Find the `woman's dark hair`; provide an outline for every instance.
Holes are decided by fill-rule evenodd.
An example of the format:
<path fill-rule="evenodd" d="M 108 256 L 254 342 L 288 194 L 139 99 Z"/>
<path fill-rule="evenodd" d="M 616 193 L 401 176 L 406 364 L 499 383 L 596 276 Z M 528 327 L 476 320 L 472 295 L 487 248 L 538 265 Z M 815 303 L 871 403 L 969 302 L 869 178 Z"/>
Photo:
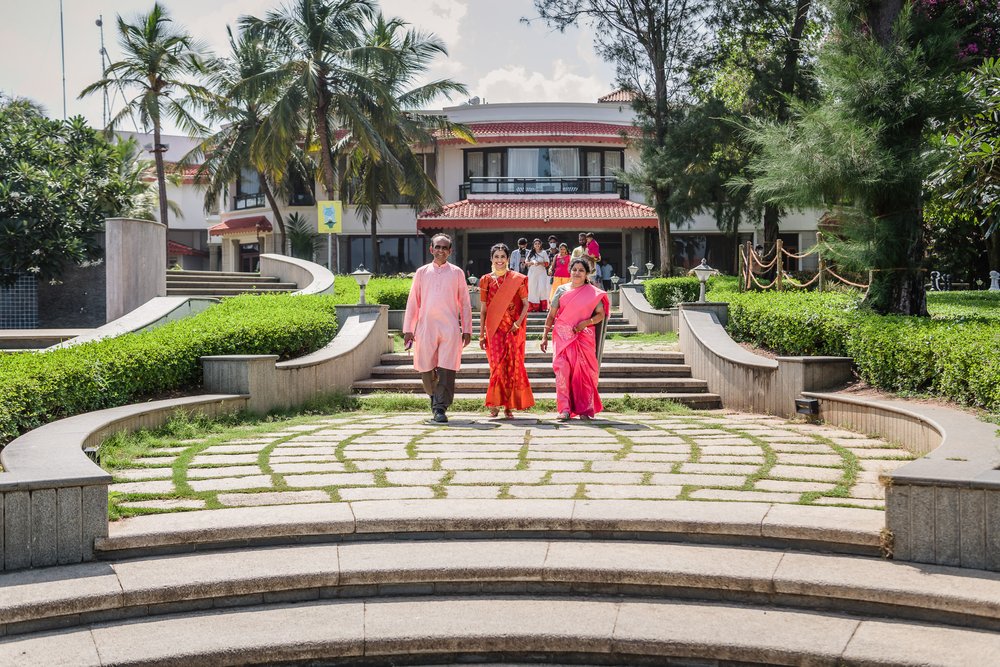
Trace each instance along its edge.
<path fill-rule="evenodd" d="M 498 250 L 502 250 L 507 257 L 510 258 L 510 253 L 509 249 L 507 245 L 503 243 L 497 243 L 491 247 L 489 257 L 490 255 L 491 260 L 493 256 Z"/>
<path fill-rule="evenodd" d="M 559 243 L 558 248 L 566 248 L 568 251 L 568 245 L 565 243 Z"/>
<path fill-rule="evenodd" d="M 586 272 L 588 275 L 591 271 L 590 265 L 588 261 L 580 257 L 574 259 L 570 262 L 569 269 L 571 273 L 573 268 L 577 264 L 582 264 Z"/>

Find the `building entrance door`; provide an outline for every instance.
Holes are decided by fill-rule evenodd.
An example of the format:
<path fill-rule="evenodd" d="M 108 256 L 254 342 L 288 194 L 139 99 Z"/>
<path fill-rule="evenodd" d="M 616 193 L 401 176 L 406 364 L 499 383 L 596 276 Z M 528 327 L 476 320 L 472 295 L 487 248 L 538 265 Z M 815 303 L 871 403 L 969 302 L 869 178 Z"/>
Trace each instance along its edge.
<path fill-rule="evenodd" d="M 259 255 L 260 257 L 259 243 L 253 243 L 249 244 L 240 244 L 239 249 L 239 271 L 248 273 L 257 272 L 259 269 Z"/>

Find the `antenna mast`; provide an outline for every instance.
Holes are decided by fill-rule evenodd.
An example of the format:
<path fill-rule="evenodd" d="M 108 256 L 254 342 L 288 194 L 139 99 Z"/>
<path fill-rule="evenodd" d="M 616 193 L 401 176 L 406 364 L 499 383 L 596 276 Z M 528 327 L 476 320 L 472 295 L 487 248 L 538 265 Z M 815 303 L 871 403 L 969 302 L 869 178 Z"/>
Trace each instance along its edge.
<path fill-rule="evenodd" d="M 101 47 L 99 52 L 101 57 L 101 76 L 104 77 L 106 69 L 106 59 L 107 53 L 104 42 L 103 21 L 103 15 L 99 15 L 99 18 L 94 22 L 99 29 L 100 35 L 100 41 Z M 103 127 L 107 129 L 108 123 L 109 101 L 108 95 L 107 86 L 103 86 L 103 108 L 102 115 Z"/>
<path fill-rule="evenodd" d="M 59 6 L 60 8 L 60 31 L 61 53 L 62 86 L 63 108 L 63 119 L 66 120 L 67 116 L 66 87 L 65 60 L 64 28 L 63 19 L 63 1 L 60 0 Z"/>

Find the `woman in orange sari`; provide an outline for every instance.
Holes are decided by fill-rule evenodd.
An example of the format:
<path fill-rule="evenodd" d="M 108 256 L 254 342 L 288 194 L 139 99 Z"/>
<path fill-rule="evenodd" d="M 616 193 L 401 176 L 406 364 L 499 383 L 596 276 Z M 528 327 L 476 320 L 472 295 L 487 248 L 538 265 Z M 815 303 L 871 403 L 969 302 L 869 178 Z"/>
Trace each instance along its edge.
<path fill-rule="evenodd" d="M 503 406 L 506 418 L 513 418 L 513 410 L 523 410 L 534 406 L 534 401 L 525 366 L 526 319 L 529 306 L 527 280 L 524 275 L 508 269 L 509 249 L 503 243 L 494 245 L 491 249 L 492 272 L 481 277 L 480 282 L 481 312 L 480 335 L 480 347 L 486 351 L 490 369 L 489 383 L 485 402 L 491 416 L 496 417 Z"/>
<path fill-rule="evenodd" d="M 559 421 L 565 421 L 576 414 L 588 421 L 604 408 L 598 390 L 599 375 L 598 346 L 596 325 L 604 321 L 609 311 L 608 295 L 588 282 L 589 264 L 585 259 L 573 259 L 570 265 L 571 282 L 558 288 L 551 303 L 540 346 L 543 352 L 547 351 L 549 333 L 551 330 L 554 347 L 553 366 L 556 378 L 556 396 Z"/>

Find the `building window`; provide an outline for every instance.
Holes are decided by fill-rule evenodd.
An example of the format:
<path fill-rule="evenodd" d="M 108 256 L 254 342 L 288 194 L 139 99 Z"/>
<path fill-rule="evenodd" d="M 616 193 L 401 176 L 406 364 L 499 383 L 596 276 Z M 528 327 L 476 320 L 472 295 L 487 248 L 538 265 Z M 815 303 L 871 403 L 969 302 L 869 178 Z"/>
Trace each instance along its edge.
<path fill-rule="evenodd" d="M 241 169 L 236 186 L 236 194 L 233 209 L 238 210 L 264 206 L 264 198 L 261 188 L 258 172 L 251 168 L 245 167 Z"/>
<path fill-rule="evenodd" d="M 380 270 L 386 274 L 405 273 L 412 272 L 428 261 L 426 243 L 427 239 L 423 237 L 409 236 L 379 236 L 377 243 L 380 261 Z M 355 267 L 361 264 L 369 267 L 373 265 L 372 257 L 371 238 L 367 236 L 352 236 L 346 238 L 347 244 L 348 266 Z"/>
<path fill-rule="evenodd" d="M 290 206 L 315 206 L 315 180 L 310 176 L 292 172 L 289 175 L 290 190 L 289 201 Z"/>

